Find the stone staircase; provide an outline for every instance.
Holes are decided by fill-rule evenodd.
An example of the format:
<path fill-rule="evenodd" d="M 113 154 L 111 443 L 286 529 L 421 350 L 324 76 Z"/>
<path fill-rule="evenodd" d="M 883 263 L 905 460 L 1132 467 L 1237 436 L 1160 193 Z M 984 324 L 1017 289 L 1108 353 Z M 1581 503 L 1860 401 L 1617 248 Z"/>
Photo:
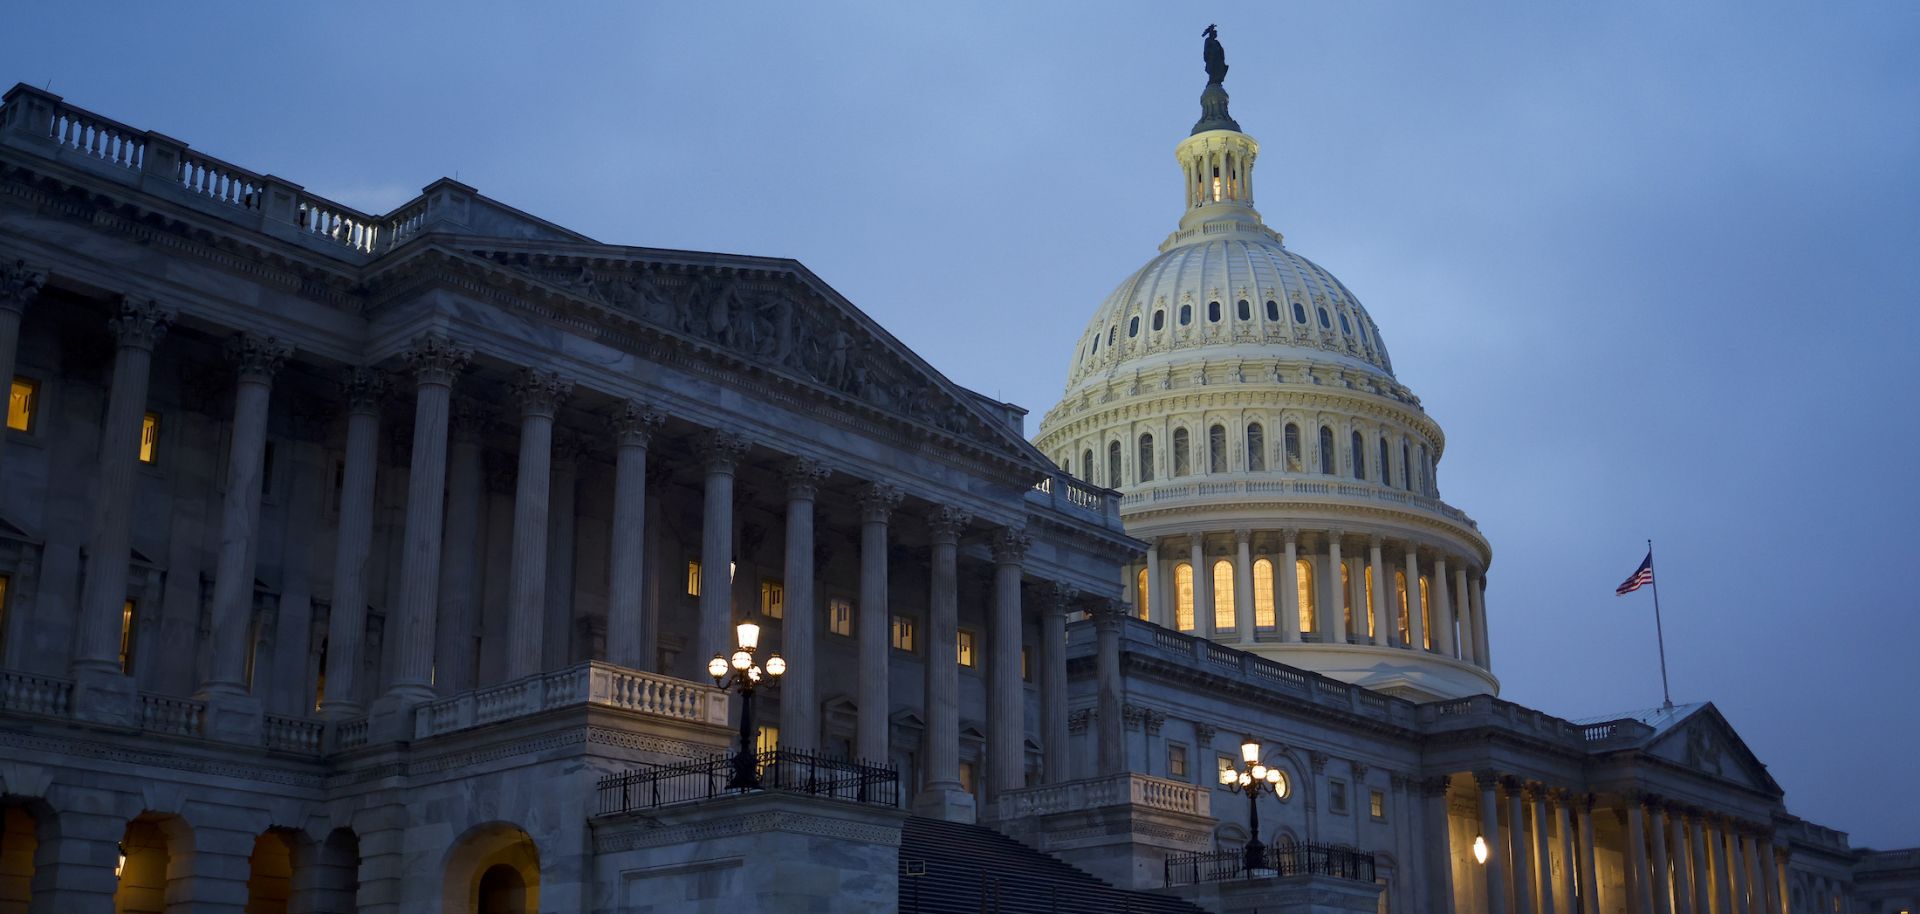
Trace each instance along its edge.
<path fill-rule="evenodd" d="M 900 845 L 900 914 L 1185 914 L 1205 914 L 1204 910 L 1179 899 L 1117 888 L 1055 858 L 1031 848 L 986 827 L 915 817 L 906 820 Z"/>

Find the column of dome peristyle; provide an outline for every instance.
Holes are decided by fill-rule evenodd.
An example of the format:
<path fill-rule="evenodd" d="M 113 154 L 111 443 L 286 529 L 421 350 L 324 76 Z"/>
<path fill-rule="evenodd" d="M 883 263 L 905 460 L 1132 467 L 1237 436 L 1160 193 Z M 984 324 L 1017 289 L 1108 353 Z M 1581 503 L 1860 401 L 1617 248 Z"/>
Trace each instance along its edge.
<path fill-rule="evenodd" d="M 1259 151 L 1259 144 L 1250 136 L 1234 130 L 1209 130 L 1186 138 L 1175 149 L 1183 174 L 1183 212 L 1178 231 L 1183 234 L 1206 223 L 1230 221 L 1265 230 L 1260 216 L 1253 206 L 1252 170 Z"/>

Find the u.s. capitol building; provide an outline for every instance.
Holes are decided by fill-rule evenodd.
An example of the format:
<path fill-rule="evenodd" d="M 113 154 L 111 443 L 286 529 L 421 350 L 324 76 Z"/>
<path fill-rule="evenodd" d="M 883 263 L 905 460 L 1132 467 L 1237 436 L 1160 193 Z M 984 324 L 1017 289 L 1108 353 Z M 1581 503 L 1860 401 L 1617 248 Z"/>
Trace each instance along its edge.
<path fill-rule="evenodd" d="M 1067 390 L 1028 444 L 1020 408 L 956 386 L 797 261 L 603 244 L 443 178 L 391 213 L 369 214 L 21 84 L 0 105 L 0 375 L 12 379 L 0 466 L 0 914 L 7 912 L 1403 911 L 1520 914 L 1896 913 L 1920 908 L 1920 851 L 1867 852 L 1787 811 L 1783 791 L 1710 703 L 1575 722 L 1501 700 L 1488 649 L 1490 543 L 1439 491 L 1444 435 L 1393 371 L 1381 330 L 1343 283 L 1289 248 L 1253 207 L 1257 143 L 1227 113 L 1224 54 L 1210 37 L 1202 120 L 1175 148 L 1185 212 L 1157 255 L 1112 293 L 1071 348 Z"/>

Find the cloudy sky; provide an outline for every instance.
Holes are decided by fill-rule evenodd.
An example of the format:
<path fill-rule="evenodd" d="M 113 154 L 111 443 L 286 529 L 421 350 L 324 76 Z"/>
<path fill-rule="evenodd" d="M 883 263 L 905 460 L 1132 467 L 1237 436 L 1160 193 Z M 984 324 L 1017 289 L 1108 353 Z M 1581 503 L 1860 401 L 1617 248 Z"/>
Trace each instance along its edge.
<path fill-rule="evenodd" d="M 1611 593 L 1655 538 L 1674 697 L 1715 702 L 1783 785 L 1792 810 L 1876 846 L 1920 845 L 1912 774 L 1920 748 L 1920 380 L 1920 4 L 1625 3 L 816 4 L 34 4 L 12 8 L 0 79 L 45 85 L 75 103 L 363 209 L 385 211 L 440 175 L 606 242 L 797 257 L 959 382 L 1042 414 L 1060 392 L 1072 346 L 1098 302 L 1153 253 L 1181 211 L 1173 147 L 1198 117 L 1201 27 L 1220 23 L 1236 117 L 1260 141 L 1259 208 L 1294 248 L 1343 278 L 1381 325 L 1398 371 L 1448 433 L 1442 494 L 1477 518 L 1496 550 L 1488 588 L 1494 661 L 1505 697 L 1570 718 L 1658 705 L 1661 696 L 1650 599 Z"/>

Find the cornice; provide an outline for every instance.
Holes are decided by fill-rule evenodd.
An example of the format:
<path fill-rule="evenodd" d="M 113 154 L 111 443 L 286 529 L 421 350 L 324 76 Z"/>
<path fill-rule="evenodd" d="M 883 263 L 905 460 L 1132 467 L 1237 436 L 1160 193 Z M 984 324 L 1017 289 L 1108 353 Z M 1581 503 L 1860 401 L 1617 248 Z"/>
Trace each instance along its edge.
<path fill-rule="evenodd" d="M 1045 452 L 1065 441 L 1089 435 L 1107 437 L 1123 424 L 1206 415 L 1213 412 L 1243 413 L 1253 411 L 1318 413 L 1332 411 L 1349 420 L 1358 418 L 1395 426 L 1399 431 L 1418 437 L 1434 451 L 1436 462 L 1444 451 L 1445 435 L 1437 423 L 1420 410 L 1370 392 L 1304 384 L 1274 384 L 1263 381 L 1179 388 L 1100 403 L 1059 422 L 1051 411 L 1042 422 L 1034 443 Z"/>

